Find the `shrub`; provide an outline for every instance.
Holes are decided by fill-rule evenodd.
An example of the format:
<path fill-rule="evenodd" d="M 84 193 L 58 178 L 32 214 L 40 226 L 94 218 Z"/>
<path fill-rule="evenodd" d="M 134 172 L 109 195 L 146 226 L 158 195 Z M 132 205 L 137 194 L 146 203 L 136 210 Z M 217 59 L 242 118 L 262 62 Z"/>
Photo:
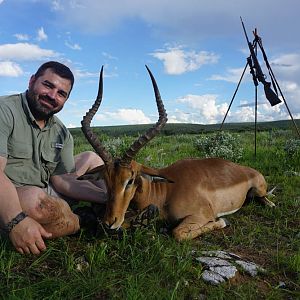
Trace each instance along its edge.
<path fill-rule="evenodd" d="M 286 141 L 284 151 L 285 149 L 286 154 L 290 156 L 295 156 L 299 154 L 300 154 L 300 140 L 298 139 L 290 139 Z"/>
<path fill-rule="evenodd" d="M 195 145 L 198 150 L 202 152 L 205 157 L 218 157 L 226 159 L 233 161 L 238 161 L 242 156 L 243 149 L 240 144 L 238 140 L 239 135 L 234 135 L 228 132 L 221 131 L 212 135 L 206 136 L 196 140 Z"/>
<path fill-rule="evenodd" d="M 103 141 L 103 143 L 108 152 L 113 156 L 111 157 L 119 157 L 121 156 L 127 151 L 131 144 L 132 143 L 131 138 L 123 137 L 122 138 L 118 137 L 116 138 L 107 138 L 107 139 Z"/>

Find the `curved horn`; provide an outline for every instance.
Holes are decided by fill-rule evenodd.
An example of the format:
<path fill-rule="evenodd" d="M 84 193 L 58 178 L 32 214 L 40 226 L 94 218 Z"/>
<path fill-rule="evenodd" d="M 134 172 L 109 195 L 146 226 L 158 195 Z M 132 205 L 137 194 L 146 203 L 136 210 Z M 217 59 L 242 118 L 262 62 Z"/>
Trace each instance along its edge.
<path fill-rule="evenodd" d="M 167 114 L 164 107 L 160 94 L 159 90 L 156 83 L 155 79 L 147 65 L 146 66 L 146 67 L 151 79 L 155 95 L 156 101 L 157 106 L 159 114 L 159 118 L 155 126 L 147 130 L 145 134 L 139 137 L 130 147 L 123 156 L 122 160 L 126 165 L 126 163 L 130 163 L 139 150 L 158 134 L 162 128 L 163 128 L 167 121 Z"/>
<path fill-rule="evenodd" d="M 96 152 L 103 160 L 105 164 L 111 162 L 112 160 L 111 156 L 106 150 L 95 133 L 94 134 L 90 126 L 92 119 L 96 113 L 102 101 L 103 93 L 103 66 L 102 66 L 100 74 L 98 92 L 97 97 L 93 105 L 86 114 L 83 118 L 81 122 L 82 126 L 81 128 L 86 138 L 92 146 Z"/>

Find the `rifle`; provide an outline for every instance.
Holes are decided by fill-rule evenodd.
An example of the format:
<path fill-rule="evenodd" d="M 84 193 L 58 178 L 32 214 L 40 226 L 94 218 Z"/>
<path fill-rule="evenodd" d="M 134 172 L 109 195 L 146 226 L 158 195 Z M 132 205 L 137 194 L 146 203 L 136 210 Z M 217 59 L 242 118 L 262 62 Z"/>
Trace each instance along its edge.
<path fill-rule="evenodd" d="M 274 106 L 282 102 L 278 97 L 278 96 L 271 88 L 271 83 L 266 81 L 265 79 L 266 77 L 263 73 L 260 65 L 257 58 L 254 48 L 255 48 L 253 44 L 249 41 L 245 28 L 242 18 L 240 17 L 245 36 L 247 41 L 250 52 L 250 57 L 248 57 L 247 62 L 248 62 L 255 86 L 259 85 L 258 84 L 258 81 L 262 83 L 264 85 L 264 89 L 266 97 L 272 106 Z"/>

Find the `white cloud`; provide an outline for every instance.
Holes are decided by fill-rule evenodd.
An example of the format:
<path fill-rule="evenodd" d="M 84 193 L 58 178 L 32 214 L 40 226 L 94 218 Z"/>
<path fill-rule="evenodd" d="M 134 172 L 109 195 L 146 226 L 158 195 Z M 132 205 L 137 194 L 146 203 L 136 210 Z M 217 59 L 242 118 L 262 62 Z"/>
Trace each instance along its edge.
<path fill-rule="evenodd" d="M 15 60 L 26 61 L 30 60 L 33 61 L 47 59 L 60 56 L 59 55 L 59 54 L 53 50 L 43 49 L 36 45 L 27 43 L 18 43 L 14 44 L 6 44 L 0 45 L 0 56 L 2 60 Z"/>
<path fill-rule="evenodd" d="M 43 27 L 42 27 L 38 29 L 37 36 L 37 40 L 40 41 L 46 41 L 48 38 L 47 34 L 45 32 Z"/>
<path fill-rule="evenodd" d="M 69 123 L 67 126 L 67 128 L 76 128 L 77 126 L 72 123 Z"/>
<path fill-rule="evenodd" d="M 9 61 L 0 61 L 0 76 L 11 77 L 17 77 L 23 74 L 23 71 L 19 65 L 13 62 Z"/>
<path fill-rule="evenodd" d="M 5 0 L 0 0 L 0 6 L 4 1 Z"/>
<path fill-rule="evenodd" d="M 65 41 L 65 45 L 69 48 L 73 50 L 82 50 L 81 46 L 80 45 L 76 43 L 72 44 L 67 41 Z"/>
<path fill-rule="evenodd" d="M 110 60 L 117 60 L 118 58 L 114 56 L 113 56 L 110 54 L 106 52 L 102 52 L 102 56 Z"/>
<path fill-rule="evenodd" d="M 51 3 L 52 7 L 51 7 L 53 11 L 58 11 L 63 10 L 63 7 L 59 0 L 53 0 Z"/>
<path fill-rule="evenodd" d="M 23 41 L 28 41 L 29 40 L 29 36 L 26 34 L 17 34 L 19 33 L 13 35 L 18 39 L 16 40 Z"/>
<path fill-rule="evenodd" d="M 181 40 L 196 36 L 199 41 L 204 37 L 218 36 L 226 38 L 232 34 L 237 35 L 241 35 L 241 28 L 239 25 L 239 15 L 243 16 L 245 23 L 258 24 L 264 24 L 264 34 L 272 36 L 276 33 L 276 38 L 271 38 L 270 41 L 273 45 L 278 43 L 278 39 L 283 44 L 287 42 L 298 43 L 295 38 L 298 34 L 299 22 L 298 14 L 300 2 L 293 0 L 286 0 L 280 4 L 274 5 L 274 0 L 267 0 L 263 1 L 259 0 L 246 1 L 202 0 L 180 0 L 172 1 L 171 5 L 169 0 L 146 0 L 142 1 L 132 0 L 123 0 L 121 6 L 119 0 L 105 0 L 101 1 L 89 0 L 51 0 L 52 9 L 61 14 L 63 19 L 68 23 L 70 23 L 78 29 L 84 31 L 91 31 L 100 34 L 106 33 L 122 25 L 122 22 L 129 19 L 141 20 L 151 28 L 155 34 L 166 37 L 170 40 Z M 279 22 L 274 22 L 274 18 L 281 18 L 285 20 L 284 25 Z M 265 12 L 269 10 L 272 6 L 272 11 L 267 18 Z M 258 7 L 261 8 L 253 14 L 253 8 Z"/>
<path fill-rule="evenodd" d="M 212 64 L 217 63 L 219 58 L 216 54 L 205 51 L 195 52 L 197 51 L 185 51 L 180 47 L 176 47 L 170 48 L 164 51 L 158 50 L 150 55 L 162 61 L 164 65 L 165 71 L 168 74 L 176 75 L 181 74 L 187 72 L 194 71 L 198 69 L 205 64 Z"/>
<path fill-rule="evenodd" d="M 243 72 L 243 68 L 234 68 L 226 70 L 227 72 L 228 73 L 224 75 L 216 74 L 212 75 L 209 79 L 210 80 L 218 80 L 235 83 L 238 83 L 240 79 Z M 249 72 L 246 71 L 247 73 L 243 75 L 245 76 L 248 76 Z"/>
<path fill-rule="evenodd" d="M 271 121 L 283 119 L 289 119 L 288 115 L 284 108 L 283 103 L 280 104 L 273 107 L 264 99 L 263 103 L 258 105 L 257 110 L 257 120 L 258 122 L 265 121 Z M 244 106 L 239 108 L 231 113 L 230 118 L 228 118 L 227 122 L 254 122 L 255 116 L 255 108 L 254 104 L 250 106 Z"/>
<path fill-rule="evenodd" d="M 297 72 L 300 70 L 300 54 L 293 53 L 289 53 L 276 57 L 278 58 L 275 58 L 270 61 L 271 67 L 275 69 L 277 74 L 277 72 L 281 74 L 283 73 L 285 74 L 289 74 Z"/>
<path fill-rule="evenodd" d="M 114 112 L 102 112 L 102 113 L 95 116 L 95 120 L 99 121 L 104 122 L 108 120 L 113 124 L 145 124 L 152 123 L 151 119 L 146 116 L 142 110 L 138 109 L 129 109 L 121 108 Z"/>
<path fill-rule="evenodd" d="M 225 114 L 228 107 L 227 103 L 218 104 L 216 103 L 217 95 L 206 94 L 208 95 L 187 95 L 177 100 L 177 102 L 186 104 L 188 107 L 192 108 L 193 113 L 191 111 L 190 116 L 185 118 L 189 119 L 197 119 L 199 123 L 217 123 Z"/>

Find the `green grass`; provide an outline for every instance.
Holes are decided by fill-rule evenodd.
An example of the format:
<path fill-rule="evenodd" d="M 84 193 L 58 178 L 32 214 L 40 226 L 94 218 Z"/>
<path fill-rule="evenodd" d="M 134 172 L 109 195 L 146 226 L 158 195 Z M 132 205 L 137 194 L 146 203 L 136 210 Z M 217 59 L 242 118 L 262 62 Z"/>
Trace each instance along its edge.
<path fill-rule="evenodd" d="M 285 141 L 293 134 L 289 131 L 275 132 L 258 132 L 257 155 L 253 156 L 253 132 L 239 133 L 241 146 L 244 150 L 240 163 L 251 166 L 259 170 L 265 175 L 270 186 L 277 186 L 273 200 L 277 207 L 273 209 L 251 202 L 238 212 L 227 217 L 231 224 L 228 228 L 208 233 L 192 241 L 178 243 L 169 235 L 160 233 L 161 222 L 153 228 L 139 229 L 134 232 L 126 232 L 123 239 L 102 235 L 96 238 L 91 237 L 84 232 L 76 236 L 62 238 L 47 241 L 47 250 L 39 256 L 21 255 L 15 252 L 9 241 L 3 236 L 0 240 L 0 299 L 256 299 L 296 299 L 300 297 L 300 177 L 291 172 L 300 172 L 300 156 L 287 156 L 284 150 Z M 201 276 L 203 270 L 192 253 L 202 250 L 219 250 L 230 251 L 258 264 L 265 269 L 266 273 L 253 278 L 244 274 L 237 281 L 227 282 L 218 286 L 211 286 L 202 281 Z M 183 157 L 196 157 L 200 155 L 194 146 L 194 141 L 204 133 L 199 134 L 182 134 L 157 137 L 141 150 L 137 157 L 138 162 L 161 168 Z M 78 131 L 74 136 L 76 153 L 92 149 Z M 121 148 L 134 140 L 131 136 L 127 136 Z M 112 139 L 108 147 L 113 147 L 114 139 L 104 135 L 103 140 Z"/>

